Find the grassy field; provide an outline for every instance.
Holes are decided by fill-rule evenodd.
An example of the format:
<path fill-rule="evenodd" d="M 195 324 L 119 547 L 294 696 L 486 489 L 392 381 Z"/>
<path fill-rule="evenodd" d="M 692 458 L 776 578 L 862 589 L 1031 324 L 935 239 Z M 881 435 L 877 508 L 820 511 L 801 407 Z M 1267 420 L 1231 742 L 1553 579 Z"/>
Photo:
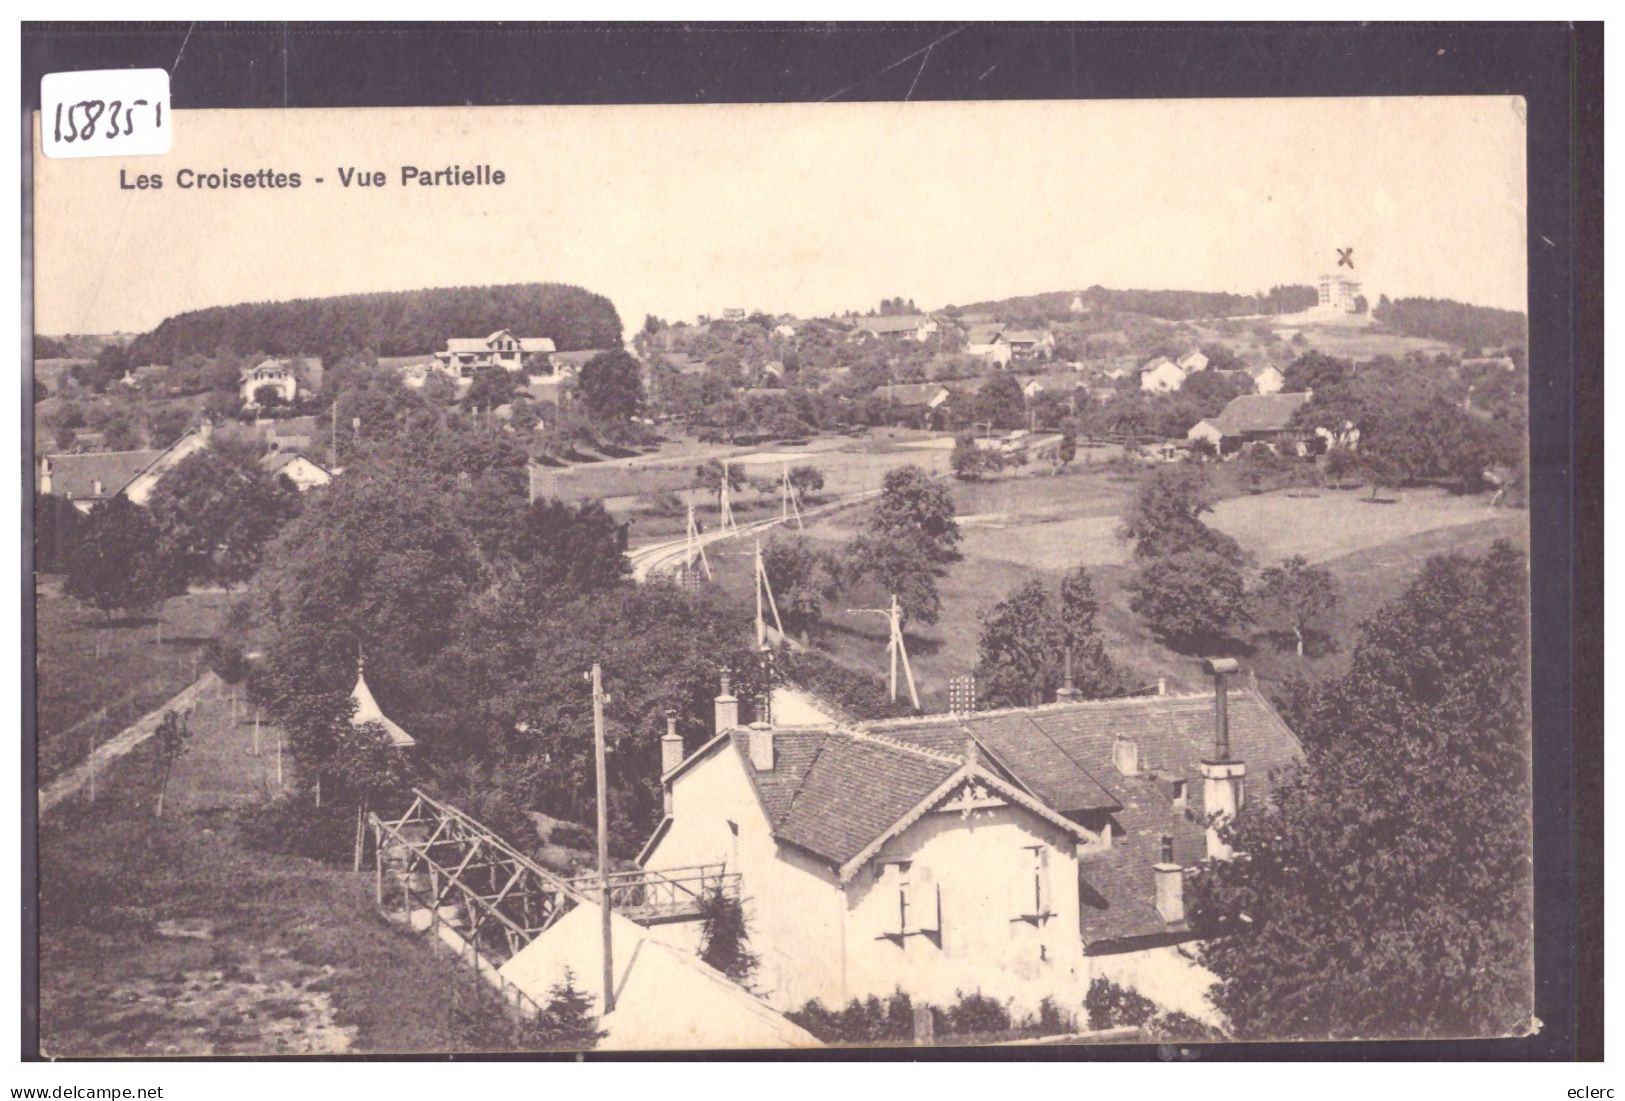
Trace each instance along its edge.
<path fill-rule="evenodd" d="M 1166 677 L 1171 690 L 1198 689 L 1202 683 L 1195 659 L 1164 647 L 1129 609 L 1127 587 L 1134 573 L 1129 546 L 1116 538 L 1121 516 L 1145 472 L 1113 465 L 1076 467 L 1056 477 L 1041 473 L 980 483 L 954 483 L 952 488 L 964 535 L 964 558 L 940 583 L 943 611 L 940 623 L 910 631 L 909 647 L 926 710 L 944 707 L 948 679 L 971 671 L 976 661 L 980 612 L 1022 582 L 1036 576 L 1052 584 L 1077 564 L 1090 567 L 1102 605 L 1099 619 L 1111 655 L 1134 685 L 1148 685 Z M 1360 623 L 1403 589 L 1428 556 L 1449 551 L 1480 553 L 1499 537 L 1527 547 L 1527 513 L 1486 508 L 1486 497 L 1459 497 L 1436 490 L 1409 490 L 1391 503 L 1372 503 L 1359 491 L 1289 490 L 1257 495 L 1238 494 L 1227 484 L 1214 485 L 1221 498 L 1207 522 L 1235 537 L 1252 556 L 1255 570 L 1297 553 L 1328 566 L 1337 578 L 1344 602 L 1330 628 L 1342 648 L 1302 659 L 1261 639 L 1241 639 L 1243 662 L 1265 682 L 1296 675 L 1320 678 L 1345 669 Z M 841 594 L 828 604 L 819 648 L 849 667 L 874 673 L 883 670 L 885 635 L 880 617 L 845 615 L 845 608 L 880 606 L 885 594 L 860 590 Z M 868 508 L 857 508 L 811 525 L 805 535 L 832 550 L 863 527 Z M 747 559 L 712 557 L 744 608 L 750 599 Z"/>
<path fill-rule="evenodd" d="M 246 708 L 234 724 L 225 694 L 207 700 L 193 715 L 191 746 L 175 766 L 163 821 L 153 816 L 156 787 L 152 742 L 108 768 L 93 804 L 82 794 L 41 823 L 41 1032 L 46 1054 L 67 1057 L 152 1055 L 388 1053 L 469 1050 L 500 1009 L 470 973 L 422 940 L 385 922 L 373 909 L 370 878 L 302 859 L 247 850 L 237 839 L 231 809 L 266 798 L 276 787 L 274 729 L 261 727 L 260 754 L 255 756 L 253 726 Z"/>
<path fill-rule="evenodd" d="M 205 643 L 219 631 L 232 599 L 224 592 L 198 592 L 166 602 L 159 622 L 151 618 L 106 622 L 100 614 L 61 595 L 59 582 L 43 580 L 36 585 L 36 669 L 39 767 L 42 783 L 86 757 L 92 741 L 103 742 L 195 680 L 204 669 L 202 654 Z"/>

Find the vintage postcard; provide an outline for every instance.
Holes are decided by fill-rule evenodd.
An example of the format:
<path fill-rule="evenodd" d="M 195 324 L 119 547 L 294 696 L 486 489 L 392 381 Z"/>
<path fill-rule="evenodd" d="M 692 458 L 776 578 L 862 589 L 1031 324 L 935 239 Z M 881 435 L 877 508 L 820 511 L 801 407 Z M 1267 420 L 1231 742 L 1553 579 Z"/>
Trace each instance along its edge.
<path fill-rule="evenodd" d="M 1527 111 L 1518 96 L 171 111 L 79 90 L 34 116 L 33 566 L 36 580 L 40 1050 L 66 1057 L 644 1051 L 1510 1037 L 1534 1034 L 1528 442 Z"/>

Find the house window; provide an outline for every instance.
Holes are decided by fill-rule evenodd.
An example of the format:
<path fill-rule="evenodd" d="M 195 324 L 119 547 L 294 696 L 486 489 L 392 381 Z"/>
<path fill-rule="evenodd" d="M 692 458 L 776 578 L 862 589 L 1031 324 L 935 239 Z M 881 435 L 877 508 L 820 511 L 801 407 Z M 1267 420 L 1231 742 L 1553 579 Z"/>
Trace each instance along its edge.
<path fill-rule="evenodd" d="M 1017 884 L 1019 910 L 1016 919 L 1039 925 L 1052 915 L 1049 876 L 1049 846 L 1045 845 L 1024 846 L 1024 871 Z"/>
<path fill-rule="evenodd" d="M 915 866 L 912 861 L 889 861 L 879 868 L 880 887 L 884 897 L 894 908 L 895 921 L 888 920 L 882 938 L 901 942 L 903 938 L 920 935 L 935 936 L 940 930 L 940 895 L 929 868 Z"/>

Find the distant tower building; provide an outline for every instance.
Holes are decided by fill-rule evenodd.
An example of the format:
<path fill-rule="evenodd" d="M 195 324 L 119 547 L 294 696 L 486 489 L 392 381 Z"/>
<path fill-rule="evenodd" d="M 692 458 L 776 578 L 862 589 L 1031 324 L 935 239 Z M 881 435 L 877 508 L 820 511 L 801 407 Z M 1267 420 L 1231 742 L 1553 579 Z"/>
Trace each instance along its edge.
<path fill-rule="evenodd" d="M 1351 272 L 1330 272 L 1320 276 L 1318 292 L 1318 307 L 1319 311 L 1343 314 L 1353 314 L 1357 312 L 1356 301 L 1361 292 L 1361 285 Z"/>
<path fill-rule="evenodd" d="M 1076 294 L 1069 305 L 1069 312 L 1073 314 L 1081 314 L 1086 312 L 1086 306 L 1081 294 Z"/>

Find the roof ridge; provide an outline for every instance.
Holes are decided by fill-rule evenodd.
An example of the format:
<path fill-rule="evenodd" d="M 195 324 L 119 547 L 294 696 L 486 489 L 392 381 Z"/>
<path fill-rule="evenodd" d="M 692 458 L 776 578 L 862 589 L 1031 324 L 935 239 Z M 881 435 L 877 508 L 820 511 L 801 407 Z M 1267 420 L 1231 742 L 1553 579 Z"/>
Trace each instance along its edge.
<path fill-rule="evenodd" d="M 51 453 L 43 457 L 48 459 L 69 458 L 96 458 L 143 454 L 167 450 L 167 448 L 150 448 L 142 448 L 111 451 Z"/>
<path fill-rule="evenodd" d="M 871 741 L 928 758 L 954 764 L 964 764 L 967 759 L 909 743 L 859 728 L 839 731 L 855 739 Z M 967 737 L 973 736 L 967 731 Z"/>
<path fill-rule="evenodd" d="M 1055 701 L 1037 705 L 1009 707 L 976 711 L 968 714 L 950 713 L 868 721 L 862 724 L 862 730 L 871 734 L 887 729 L 926 724 L 937 724 L 953 722 L 965 723 L 978 719 L 1030 714 L 1035 712 L 1046 713 L 1116 705 L 1175 703 L 1213 699 L 1213 694 L 1205 690 L 1157 695 L 1107 697 L 1069 702 Z M 1252 692 L 1251 686 L 1232 686 L 1229 693 Z"/>

